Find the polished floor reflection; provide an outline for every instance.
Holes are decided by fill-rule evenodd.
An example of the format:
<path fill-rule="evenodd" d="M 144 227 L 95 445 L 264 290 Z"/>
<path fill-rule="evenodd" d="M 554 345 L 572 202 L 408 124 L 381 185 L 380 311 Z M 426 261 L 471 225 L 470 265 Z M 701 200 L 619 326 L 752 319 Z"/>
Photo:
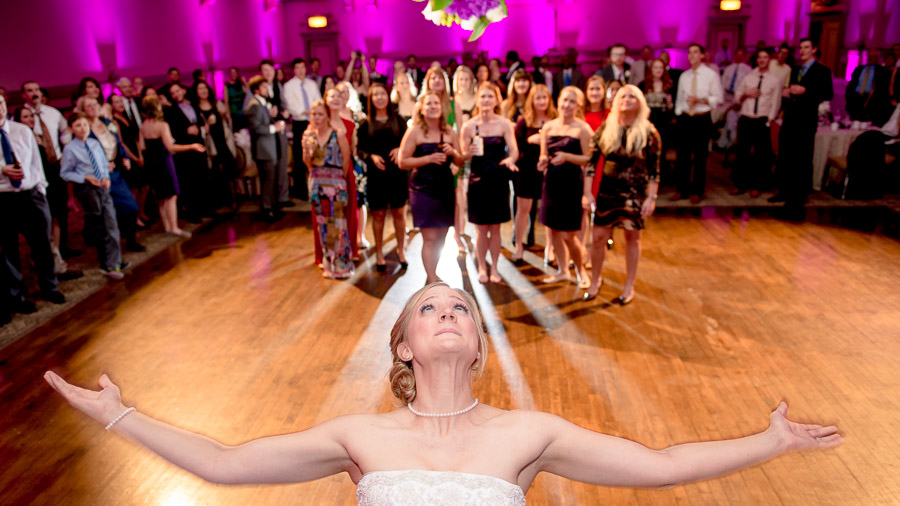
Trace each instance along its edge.
<path fill-rule="evenodd" d="M 500 407 L 550 411 L 589 428 L 634 439 L 655 448 L 690 440 L 730 437 L 765 429 L 769 410 L 786 398 L 794 418 L 840 424 L 847 442 L 835 451 L 789 456 L 725 478 L 663 491 L 638 491 L 587 486 L 542 474 L 526 496 L 532 505 L 680 504 L 895 505 L 900 499 L 897 463 L 900 459 L 900 289 L 900 254 L 895 215 L 882 210 L 811 210 L 797 222 L 760 210 L 711 209 L 661 213 L 652 219 L 645 237 L 635 301 L 626 308 L 610 304 L 625 282 L 622 243 L 607 256 L 606 284 L 597 300 L 582 303 L 575 285 L 540 285 L 544 265 L 539 251 L 526 254 L 527 266 L 499 265 L 504 284 L 479 285 L 472 257 L 458 257 L 452 239 L 437 272 L 450 283 L 473 292 L 485 314 L 492 345 L 487 371 L 475 388 L 481 401 Z M 92 384 L 105 371 L 120 385 L 127 403 L 152 416 L 233 444 L 264 435 L 300 430 L 342 413 L 387 411 L 395 406 L 386 383 L 388 332 L 407 297 L 425 282 L 418 256 L 422 238 L 414 234 L 408 249 L 410 269 L 402 270 L 391 252 L 386 275 L 374 271 L 374 255 L 364 259 L 355 277 L 345 283 L 323 279 L 313 264 L 312 238 L 305 215 L 294 215 L 276 226 L 262 226 L 243 216 L 225 221 L 141 265 L 124 283 L 112 284 L 0 352 L 0 504 L 142 505 L 355 504 L 355 487 L 346 475 L 291 486 L 229 487 L 208 484 L 169 465 L 72 411 L 40 379 L 48 367 L 81 384 Z"/>

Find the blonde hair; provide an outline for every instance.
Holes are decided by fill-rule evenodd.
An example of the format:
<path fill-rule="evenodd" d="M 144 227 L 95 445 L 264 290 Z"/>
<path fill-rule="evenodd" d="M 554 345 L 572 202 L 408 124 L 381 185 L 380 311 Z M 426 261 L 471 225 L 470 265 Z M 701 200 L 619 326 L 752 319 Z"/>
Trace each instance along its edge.
<path fill-rule="evenodd" d="M 432 93 L 439 97 L 442 103 L 442 111 L 444 120 L 446 123 L 451 110 L 450 105 L 451 98 L 449 80 L 446 73 L 439 67 L 431 67 L 426 73 L 423 81 L 420 100 L 427 94 Z M 433 75 L 439 73 L 443 79 L 444 83 L 444 90 L 440 92 L 434 91 L 431 87 L 431 79 Z"/>
<path fill-rule="evenodd" d="M 474 75 L 472 71 L 468 66 L 464 65 L 460 65 L 454 73 L 453 78 L 453 88 L 456 94 L 460 94 L 463 90 L 460 89 L 458 81 L 461 73 L 467 73 L 471 79 L 472 84 L 471 89 L 467 90 L 469 93 L 474 94 L 476 90 L 477 82 Z"/>
<path fill-rule="evenodd" d="M 391 330 L 389 344 L 393 362 L 388 374 L 392 394 L 405 404 L 411 403 L 416 397 L 416 385 L 412 361 L 405 361 L 400 358 L 398 351 L 400 345 L 408 342 L 408 329 L 415 312 L 415 308 L 424 295 L 431 289 L 440 286 L 451 288 L 444 282 L 434 282 L 420 289 L 410 297 Z M 487 358 L 488 348 L 488 343 L 481 314 L 473 297 L 465 291 L 460 289 L 453 289 L 465 302 L 469 308 L 469 314 L 473 320 L 478 334 L 478 351 L 480 355 L 473 363 L 471 367 L 471 373 L 474 378 L 478 378 L 483 372 Z"/>
<path fill-rule="evenodd" d="M 474 118 L 481 114 L 480 104 L 478 106 L 478 97 L 482 92 L 483 90 L 488 89 L 492 91 L 495 97 L 495 106 L 492 111 L 496 114 L 500 114 L 502 97 L 499 87 L 490 82 L 486 82 L 478 86 L 476 93 L 476 104 L 472 111 L 472 117 Z"/>
<path fill-rule="evenodd" d="M 574 93 L 576 97 L 577 108 L 575 112 L 574 116 L 579 119 L 585 119 L 585 105 L 586 101 L 585 96 L 581 89 L 577 87 L 573 86 L 566 86 L 559 92 L 558 100 L 560 100 L 565 93 L 570 92 Z"/>
<path fill-rule="evenodd" d="M 400 100 L 400 97 L 398 89 L 396 85 L 398 79 L 402 78 L 406 80 L 410 87 L 409 92 L 409 97 L 414 103 L 416 100 L 416 92 L 415 87 L 409 77 L 406 73 L 397 73 L 394 77 L 392 89 L 390 93 L 390 99 L 392 103 L 398 104 Z"/>
<path fill-rule="evenodd" d="M 424 111 L 425 107 L 424 105 L 425 99 L 429 96 L 435 96 L 440 103 L 441 98 L 435 91 L 426 91 L 419 99 L 416 104 L 413 119 L 413 126 L 419 125 L 426 134 L 428 131 L 428 126 L 425 120 Z M 444 132 L 447 126 L 446 115 L 443 102 L 441 102 L 442 113 L 439 117 L 439 131 Z"/>
<path fill-rule="evenodd" d="M 616 94 L 600 140 L 601 150 L 605 155 L 617 151 L 621 146 L 621 138 L 626 132 L 626 153 L 631 156 L 643 157 L 642 150 L 646 147 L 653 127 L 649 120 L 650 111 L 643 93 L 636 86 L 629 84 L 622 87 Z M 620 123 L 620 104 L 626 91 L 630 91 L 639 102 L 639 108 L 635 120 L 627 130 Z"/>
<path fill-rule="evenodd" d="M 559 115 L 552 100 L 552 95 L 546 85 L 542 84 L 535 84 L 529 92 L 525 102 L 523 117 L 525 118 L 526 126 L 531 127 L 537 126 L 534 124 L 536 113 L 534 106 L 534 98 L 539 93 L 543 93 L 547 95 L 548 99 L 548 107 L 546 113 L 545 113 L 548 120 L 554 119 Z"/>

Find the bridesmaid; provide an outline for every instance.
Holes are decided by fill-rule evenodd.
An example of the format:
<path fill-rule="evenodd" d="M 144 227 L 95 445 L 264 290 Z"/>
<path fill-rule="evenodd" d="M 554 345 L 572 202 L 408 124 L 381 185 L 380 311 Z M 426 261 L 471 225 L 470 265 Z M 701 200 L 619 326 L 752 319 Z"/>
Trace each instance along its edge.
<path fill-rule="evenodd" d="M 354 266 L 351 256 L 350 233 L 348 229 L 348 217 L 350 198 L 348 191 L 347 175 L 351 170 L 350 146 L 343 132 L 335 129 L 332 123 L 332 112 L 323 101 L 316 101 L 310 107 L 310 124 L 303 136 L 303 162 L 310 168 L 309 185 L 309 193 L 314 210 L 315 228 L 316 236 L 324 252 L 322 260 L 323 276 L 335 279 L 348 278 L 354 274 Z"/>
<path fill-rule="evenodd" d="M 399 117 L 395 108 L 390 103 L 387 89 L 383 84 L 376 82 L 371 85 L 366 94 L 368 98 L 367 110 L 372 114 L 360 123 L 358 131 L 358 154 L 366 162 L 368 169 L 368 203 L 373 213 L 373 230 L 375 243 L 376 265 L 377 272 L 386 272 L 386 265 L 383 253 L 383 238 L 386 215 L 389 210 L 393 220 L 397 246 L 397 254 L 402 269 L 408 266 L 405 254 L 406 207 L 409 196 L 408 181 L 408 173 L 397 166 L 400 143 L 407 129 L 406 122 Z"/>
<path fill-rule="evenodd" d="M 516 250 L 513 258 L 516 265 L 523 265 L 524 243 L 534 200 L 541 198 L 544 175 L 537 167 L 540 154 L 541 137 L 540 133 L 544 125 L 558 115 L 548 88 L 542 84 L 536 84 L 530 91 L 525 102 L 524 112 L 517 122 L 515 132 L 520 155 L 515 181 L 517 209 L 515 219 L 515 238 Z"/>
<path fill-rule="evenodd" d="M 407 73 L 396 73 L 393 80 L 394 84 L 391 93 L 391 101 L 397 109 L 398 116 L 405 122 L 409 123 L 413 116 L 416 103 L 414 92 Z"/>
<path fill-rule="evenodd" d="M 545 174 L 541 203 L 540 220 L 550 231 L 558 262 L 558 273 L 543 279 L 546 284 L 572 279 L 569 274 L 568 255 L 572 255 L 579 278 L 579 288 L 590 288 L 590 282 L 583 264 L 583 246 L 578 236 L 581 225 L 584 205 L 588 203 L 584 196 L 584 167 L 590 159 L 589 147 L 592 133 L 588 124 L 583 120 L 584 94 L 577 87 L 567 86 L 561 90 L 558 100 L 559 117 L 547 123 L 541 133 L 541 153 L 538 166 Z"/>
<path fill-rule="evenodd" d="M 455 200 L 451 162 L 458 167 L 464 163 L 464 157 L 460 151 L 456 133 L 445 122 L 441 99 L 435 92 L 427 92 L 419 101 L 412 128 L 406 132 L 401 143 L 399 168 L 413 171 L 410 178 L 410 197 L 414 226 L 421 229 L 423 238 L 422 257 L 426 275 L 426 285 L 439 280 L 436 269 L 448 230 L 454 223 Z"/>
<path fill-rule="evenodd" d="M 501 115 L 511 121 L 513 126 L 524 111 L 525 101 L 533 85 L 533 76 L 523 69 L 515 72 L 508 88 L 507 98 L 501 103 Z"/>
<path fill-rule="evenodd" d="M 466 159 L 471 161 L 471 173 L 467 197 L 469 204 L 468 220 L 476 225 L 476 253 L 480 283 L 498 283 L 502 281 L 498 271 L 501 251 L 500 225 L 511 220 L 509 204 L 509 189 L 510 171 L 518 171 L 515 162 L 519 156 L 512 123 L 499 115 L 501 98 L 499 89 L 489 83 L 480 86 L 476 95 L 477 103 L 473 118 L 466 122 L 461 131 L 462 148 Z M 486 256 L 490 249 L 493 268 L 488 276 Z"/>
<path fill-rule="evenodd" d="M 609 113 L 606 101 L 607 85 L 602 76 L 590 76 L 585 86 L 586 105 L 585 116 L 585 120 L 589 125 L 592 132 L 596 131 L 606 119 Z M 584 245 L 587 246 L 591 228 L 591 209 L 586 209 L 584 213 L 580 237 Z M 602 174 L 602 173 L 593 179 L 591 193 L 596 194 Z M 613 248 L 613 238 L 610 236 L 607 243 L 608 248 Z"/>

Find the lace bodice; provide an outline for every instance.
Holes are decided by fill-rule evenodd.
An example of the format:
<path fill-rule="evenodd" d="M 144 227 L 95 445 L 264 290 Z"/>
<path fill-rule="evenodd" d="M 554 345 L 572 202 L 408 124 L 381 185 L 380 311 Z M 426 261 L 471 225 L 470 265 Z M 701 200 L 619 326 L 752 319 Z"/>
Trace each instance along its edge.
<path fill-rule="evenodd" d="M 426 504 L 436 506 L 474 506 L 478 505 L 501 506 L 525 506 L 525 494 L 519 486 L 499 478 L 490 476 L 450 471 L 399 470 L 401 471 L 380 471 L 367 473 L 359 480 L 357 491 L 358 506 L 401 506 Z"/>

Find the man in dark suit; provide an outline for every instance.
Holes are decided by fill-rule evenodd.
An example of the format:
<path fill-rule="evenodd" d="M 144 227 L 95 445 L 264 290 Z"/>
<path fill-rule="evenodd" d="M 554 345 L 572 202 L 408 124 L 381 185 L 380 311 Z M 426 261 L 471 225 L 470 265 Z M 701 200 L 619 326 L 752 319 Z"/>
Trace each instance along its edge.
<path fill-rule="evenodd" d="M 411 54 L 407 56 L 406 62 L 407 74 L 411 82 L 415 85 L 416 89 L 421 89 L 422 82 L 424 78 L 425 72 L 420 69 L 417 64 L 417 60 L 415 54 Z"/>
<path fill-rule="evenodd" d="M 578 56 L 575 49 L 570 48 L 563 58 L 563 69 L 554 76 L 554 84 L 553 88 L 554 100 L 557 98 L 561 90 L 566 86 L 574 86 L 581 89 L 584 85 L 584 77 L 581 71 L 577 70 L 576 65 Z"/>
<path fill-rule="evenodd" d="M 871 121 L 877 124 L 883 124 L 887 119 L 892 111 L 888 109 L 890 100 L 889 93 L 889 80 L 890 76 L 886 69 L 880 64 L 880 51 L 876 48 L 870 48 L 867 53 L 866 64 L 857 66 L 846 89 L 846 110 L 851 119 L 855 121 Z M 886 111 L 888 116 L 883 117 Z"/>
<path fill-rule="evenodd" d="M 167 76 L 168 82 L 164 85 L 157 89 L 157 93 L 164 96 L 171 102 L 171 98 L 170 87 L 174 84 L 180 84 L 180 70 L 176 67 L 170 67 L 167 71 Z"/>
<path fill-rule="evenodd" d="M 278 107 L 279 112 L 284 112 L 286 109 L 282 98 L 283 90 L 282 84 L 275 79 L 276 75 L 276 69 L 272 60 L 265 59 L 261 61 L 258 68 L 261 74 L 265 79 L 267 83 L 268 94 L 265 97 L 269 103 L 273 104 Z"/>
<path fill-rule="evenodd" d="M 506 64 L 508 68 L 507 72 L 503 78 L 504 83 L 508 84 L 517 70 L 525 69 L 525 63 L 521 60 L 517 51 L 508 51 L 506 58 Z"/>
<path fill-rule="evenodd" d="M 261 218 L 272 223 L 281 217 L 280 210 L 276 206 L 280 204 L 284 205 L 289 202 L 289 187 L 287 177 L 287 140 L 284 134 L 286 122 L 279 116 L 277 106 L 269 100 L 268 81 L 262 76 L 254 76 L 248 83 L 251 97 L 245 108 L 245 112 L 248 119 L 251 136 L 252 155 L 257 166 L 262 185 L 262 201 Z"/>
<path fill-rule="evenodd" d="M 627 84 L 631 76 L 630 65 L 625 60 L 627 49 L 624 44 L 618 43 L 612 46 L 608 52 L 610 60 L 610 64 L 599 70 L 594 74 L 603 77 L 607 84 L 615 79 Z"/>
<path fill-rule="evenodd" d="M 887 83 L 889 107 L 893 110 L 900 102 L 900 66 L 897 65 L 897 61 L 892 52 L 887 52 L 885 55 L 885 61 L 886 75 L 885 80 Z"/>
<path fill-rule="evenodd" d="M 674 85 L 671 91 L 672 97 L 677 96 L 677 88 L 680 77 L 683 71 L 682 70 L 670 67 L 670 54 L 666 51 L 661 51 L 659 57 L 659 59 L 663 61 L 666 71 L 669 75 Z"/>
<path fill-rule="evenodd" d="M 816 132 L 818 125 L 818 110 L 820 102 L 832 100 L 833 96 L 832 74 L 829 68 L 816 61 L 817 46 L 810 38 L 801 39 L 799 50 L 800 58 L 799 64 L 792 70 L 790 84 L 783 92 L 783 103 L 784 115 L 779 137 L 779 153 L 776 169 L 776 176 L 778 193 L 769 199 L 770 202 L 783 202 L 790 206 L 802 206 L 806 201 L 811 188 L 812 172 L 812 162 Z"/>
<path fill-rule="evenodd" d="M 173 154 L 181 192 L 178 201 L 185 209 L 184 219 L 190 222 L 199 223 L 202 215 L 209 214 L 210 210 L 207 205 L 208 181 L 208 170 L 206 154 L 192 151 Z M 177 144 L 205 144 L 200 130 L 206 128 L 206 122 L 201 112 L 187 100 L 185 87 L 176 81 L 168 86 L 172 99 L 172 105 L 164 109 L 164 118 L 169 125 L 173 138 Z"/>

